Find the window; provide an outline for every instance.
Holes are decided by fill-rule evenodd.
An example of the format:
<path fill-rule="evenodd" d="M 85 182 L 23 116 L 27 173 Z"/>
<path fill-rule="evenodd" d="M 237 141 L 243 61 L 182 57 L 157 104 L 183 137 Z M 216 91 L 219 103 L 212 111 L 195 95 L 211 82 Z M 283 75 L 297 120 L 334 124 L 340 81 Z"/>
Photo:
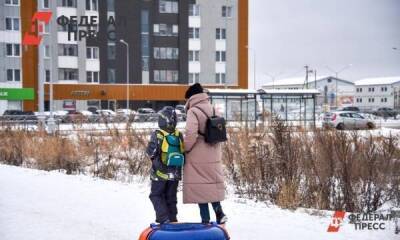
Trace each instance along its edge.
<path fill-rule="evenodd" d="M 99 72 L 87 71 L 87 82 L 92 83 L 99 83 Z"/>
<path fill-rule="evenodd" d="M 115 69 L 111 68 L 110 67 L 107 71 L 107 73 L 108 79 L 107 79 L 109 83 L 115 83 L 116 79 L 116 76 Z"/>
<path fill-rule="evenodd" d="M 178 82 L 179 80 L 179 72 L 175 70 L 155 70 L 154 73 L 154 81 L 157 82 Z"/>
<path fill-rule="evenodd" d="M 142 10 L 141 13 L 141 42 L 142 62 L 142 71 L 149 71 L 149 67 L 150 49 L 149 28 L 149 11 L 147 10 Z"/>
<path fill-rule="evenodd" d="M 12 57 L 16 57 L 20 56 L 20 44 L 6 44 L 6 56 Z"/>
<path fill-rule="evenodd" d="M 189 51 L 189 61 L 193 62 L 194 61 L 200 61 L 199 58 L 200 52 L 198 51 Z"/>
<path fill-rule="evenodd" d="M 43 8 L 48 9 L 49 7 L 49 0 L 43 0 Z"/>
<path fill-rule="evenodd" d="M 45 82 L 50 82 L 51 75 L 50 70 L 45 70 Z"/>
<path fill-rule="evenodd" d="M 200 6 L 196 4 L 189 4 L 189 16 L 200 16 Z"/>
<path fill-rule="evenodd" d="M 159 0 L 159 12 L 162 13 L 179 13 L 179 5 L 177 0 Z"/>
<path fill-rule="evenodd" d="M 110 11 L 115 11 L 115 5 L 114 0 L 107 0 L 107 10 Z"/>
<path fill-rule="evenodd" d="M 20 5 L 19 4 L 19 0 L 5 0 L 5 5 L 16 6 Z"/>
<path fill-rule="evenodd" d="M 362 98 L 357 98 L 356 101 L 358 103 L 362 103 Z"/>
<path fill-rule="evenodd" d="M 174 60 L 179 59 L 179 49 L 177 48 L 170 48 L 160 47 L 156 47 L 153 49 L 154 53 L 154 59 L 155 59 Z"/>
<path fill-rule="evenodd" d="M 164 24 L 154 24 L 153 30 L 155 36 L 178 36 L 179 28 L 178 30 L 178 25 Z"/>
<path fill-rule="evenodd" d="M 58 25 L 58 30 L 62 32 L 66 32 L 70 31 L 73 32 L 77 32 L 77 24 L 68 24 L 66 25 Z"/>
<path fill-rule="evenodd" d="M 116 58 L 116 47 L 115 43 L 108 43 L 108 59 L 111 60 L 115 60 Z"/>
<path fill-rule="evenodd" d="M 216 31 L 216 38 L 217 40 L 221 40 L 226 39 L 226 29 L 222 28 L 217 28 Z"/>
<path fill-rule="evenodd" d="M 222 6 L 222 17 L 228 17 L 228 18 L 232 17 L 232 6 Z"/>
<path fill-rule="evenodd" d="M 225 62 L 226 60 L 226 52 L 224 51 L 217 51 L 216 54 L 216 61 L 219 62 Z"/>
<path fill-rule="evenodd" d="M 189 83 L 191 84 L 195 83 L 199 83 L 200 81 L 200 73 L 189 73 Z"/>
<path fill-rule="evenodd" d="M 48 45 L 46 45 L 44 51 L 44 57 L 49 58 L 51 53 L 50 52 L 50 46 Z"/>
<path fill-rule="evenodd" d="M 216 73 L 216 83 L 218 84 L 222 84 L 226 83 L 226 74 L 224 73 Z"/>
<path fill-rule="evenodd" d="M 48 24 L 42 23 L 43 29 L 43 33 L 45 34 L 49 34 L 50 32 L 50 24 Z"/>
<path fill-rule="evenodd" d="M 369 98 L 368 101 L 370 103 L 374 103 L 375 99 L 373 98 Z"/>
<path fill-rule="evenodd" d="M 192 39 L 198 39 L 200 38 L 199 34 L 200 36 L 200 29 L 198 28 L 189 28 L 189 38 Z"/>
<path fill-rule="evenodd" d="M 381 102 L 384 103 L 386 103 L 387 102 L 387 98 L 381 98 Z"/>
<path fill-rule="evenodd" d="M 58 50 L 59 50 L 58 56 L 78 56 L 78 45 L 76 44 L 59 44 Z"/>
<path fill-rule="evenodd" d="M 86 10 L 97 11 L 98 9 L 98 7 L 97 0 L 86 0 Z"/>
<path fill-rule="evenodd" d="M 388 88 L 387 90 L 387 87 L 381 87 L 381 91 L 383 92 L 387 92 Z"/>
<path fill-rule="evenodd" d="M 21 73 L 20 69 L 7 69 L 7 81 L 18 81 L 18 83 L 21 79 Z"/>
<path fill-rule="evenodd" d="M 99 57 L 99 48 L 97 47 L 87 47 L 87 59 L 98 59 Z"/>
<path fill-rule="evenodd" d="M 59 80 L 78 80 L 78 69 L 61 68 L 59 70 Z"/>
<path fill-rule="evenodd" d="M 368 90 L 368 92 L 374 92 L 375 90 L 375 88 L 374 87 L 370 87 Z"/>
<path fill-rule="evenodd" d="M 7 17 L 5 19 L 6 28 L 5 26 L 6 30 L 13 31 L 19 31 L 20 29 L 19 22 L 19 18 L 15 18 Z"/>
<path fill-rule="evenodd" d="M 77 7 L 77 3 L 76 0 L 61 0 L 61 4 L 59 4 L 63 7 L 72 7 L 76 8 Z"/>
<path fill-rule="evenodd" d="M 356 91 L 360 93 L 362 92 L 362 88 L 356 88 Z"/>

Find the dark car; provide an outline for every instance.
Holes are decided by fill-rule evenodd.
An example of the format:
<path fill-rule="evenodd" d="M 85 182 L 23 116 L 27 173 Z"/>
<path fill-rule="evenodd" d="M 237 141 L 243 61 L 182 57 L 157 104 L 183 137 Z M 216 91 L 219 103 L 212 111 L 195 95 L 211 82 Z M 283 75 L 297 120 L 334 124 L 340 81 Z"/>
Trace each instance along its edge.
<path fill-rule="evenodd" d="M 144 122 L 157 121 L 158 119 L 158 114 L 151 108 L 139 108 L 137 111 L 137 115 L 135 116 L 135 120 L 140 122 Z"/>
<path fill-rule="evenodd" d="M 66 114 L 62 120 L 63 123 L 86 123 L 90 122 L 90 117 L 86 115 L 85 115 L 81 112 L 80 112 L 73 110 L 69 110 L 67 116 Z"/>
<path fill-rule="evenodd" d="M 11 110 L 10 110 L 6 110 L 3 114 L 3 119 L 7 120 L 16 121 L 37 121 L 38 119 L 32 111 Z"/>
<path fill-rule="evenodd" d="M 373 114 L 377 116 L 380 116 L 385 118 L 390 117 L 396 117 L 398 113 L 394 110 L 391 108 L 384 107 L 382 108 L 378 108 L 377 110 L 373 111 Z"/>
<path fill-rule="evenodd" d="M 356 112 L 360 112 L 360 109 L 357 107 L 351 106 L 347 106 L 349 107 L 344 107 L 339 109 L 339 111 L 347 111 Z"/>
<path fill-rule="evenodd" d="M 175 109 L 179 110 L 180 111 L 182 112 L 180 113 L 186 113 L 186 110 L 185 105 L 176 105 Z"/>

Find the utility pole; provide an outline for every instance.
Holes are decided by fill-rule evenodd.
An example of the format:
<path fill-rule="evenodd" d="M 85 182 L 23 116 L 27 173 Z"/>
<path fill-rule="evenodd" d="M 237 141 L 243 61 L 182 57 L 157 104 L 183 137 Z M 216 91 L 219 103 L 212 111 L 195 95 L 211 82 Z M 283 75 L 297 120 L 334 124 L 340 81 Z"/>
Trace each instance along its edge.
<path fill-rule="evenodd" d="M 305 84 L 306 89 L 308 89 L 308 81 L 309 67 L 307 64 L 305 67 L 306 71 L 306 75 Z"/>
<path fill-rule="evenodd" d="M 121 39 L 120 38 L 120 43 L 124 44 L 126 47 L 126 62 L 127 60 L 126 67 L 127 86 L 126 99 L 127 97 L 126 104 L 126 109 L 130 109 L 129 104 L 129 87 L 130 83 L 129 74 L 129 45 L 125 40 Z"/>

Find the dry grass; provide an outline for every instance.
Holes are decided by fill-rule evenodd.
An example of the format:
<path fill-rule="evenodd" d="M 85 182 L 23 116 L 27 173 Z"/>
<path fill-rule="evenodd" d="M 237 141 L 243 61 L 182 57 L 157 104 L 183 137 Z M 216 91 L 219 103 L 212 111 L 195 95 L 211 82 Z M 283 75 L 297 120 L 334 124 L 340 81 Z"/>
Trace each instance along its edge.
<path fill-rule="evenodd" d="M 348 211 L 374 211 L 389 200 L 400 206 L 400 142 L 396 137 L 370 136 L 366 137 L 360 136 L 357 132 L 329 131 L 316 130 L 310 133 L 291 128 L 281 123 L 276 123 L 271 129 L 259 129 L 255 132 L 245 130 L 238 132 L 230 132 L 229 141 L 225 144 L 224 155 L 224 161 L 229 176 L 236 188 L 238 194 L 263 201 L 269 201 L 282 207 L 293 209 L 300 207 L 335 210 L 336 209 L 344 209 Z"/>
<path fill-rule="evenodd" d="M 254 130 L 248 129 L 237 130 L 229 129 L 229 140 L 223 145 L 223 158 L 227 178 L 235 187 L 237 194 L 246 197 L 271 202 L 285 208 L 294 209 L 300 207 L 318 209 L 344 209 L 348 211 L 374 211 L 386 202 L 391 201 L 400 206 L 400 156 L 399 139 L 393 136 L 360 136 L 357 132 L 327 131 L 316 130 L 312 133 L 289 127 L 280 122 L 275 122 L 272 127 Z M 123 131 L 111 128 L 101 134 L 82 132 L 71 136 L 49 135 L 44 133 L 4 130 L 0 132 L 0 162 L 15 165 L 21 165 L 46 170 L 65 170 L 67 174 L 83 173 L 107 179 L 121 179 L 130 175 L 148 176 L 151 164 L 145 153 L 149 131 L 133 131 L 129 126 Z"/>

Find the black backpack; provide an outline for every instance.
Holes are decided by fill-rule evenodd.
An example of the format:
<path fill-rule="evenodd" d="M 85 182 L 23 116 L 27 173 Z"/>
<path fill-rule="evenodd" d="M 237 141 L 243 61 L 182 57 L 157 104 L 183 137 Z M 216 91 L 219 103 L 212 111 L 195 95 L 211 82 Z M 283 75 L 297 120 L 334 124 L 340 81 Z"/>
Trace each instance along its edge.
<path fill-rule="evenodd" d="M 213 144 L 214 144 L 227 141 L 226 122 L 224 118 L 219 116 L 215 115 L 215 110 L 213 107 L 213 114 L 210 118 L 208 115 L 204 110 L 198 107 L 194 106 L 194 108 L 198 109 L 207 117 L 205 133 L 201 133 L 199 129 L 198 133 L 204 137 L 206 143 Z M 193 113 L 195 114 L 197 119 L 199 118 L 195 112 Z"/>

